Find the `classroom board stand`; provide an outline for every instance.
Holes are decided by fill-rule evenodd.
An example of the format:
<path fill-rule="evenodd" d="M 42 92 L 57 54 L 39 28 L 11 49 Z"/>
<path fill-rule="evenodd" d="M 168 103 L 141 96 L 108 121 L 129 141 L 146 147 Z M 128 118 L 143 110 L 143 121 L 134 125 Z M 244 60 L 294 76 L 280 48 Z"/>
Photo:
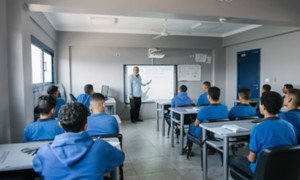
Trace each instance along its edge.
<path fill-rule="evenodd" d="M 192 65 L 178 65 L 177 68 L 177 73 L 178 81 L 201 81 L 201 65 L 194 64 Z"/>

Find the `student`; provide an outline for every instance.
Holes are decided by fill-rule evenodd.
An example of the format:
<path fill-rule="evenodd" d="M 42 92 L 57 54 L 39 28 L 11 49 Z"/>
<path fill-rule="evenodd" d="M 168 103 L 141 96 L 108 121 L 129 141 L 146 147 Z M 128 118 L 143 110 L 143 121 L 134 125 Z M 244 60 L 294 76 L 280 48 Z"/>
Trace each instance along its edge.
<path fill-rule="evenodd" d="M 276 115 L 280 110 L 282 106 L 282 98 L 280 94 L 276 92 L 266 92 L 262 94 L 261 99 L 260 111 L 263 113 L 265 118 L 263 122 L 253 127 L 250 137 L 250 142 L 249 147 L 250 151 L 247 157 L 238 156 L 234 156 L 230 157 L 229 162 L 230 166 L 233 166 L 248 174 L 249 176 L 253 176 L 255 172 L 257 161 L 260 155 L 261 151 L 267 148 L 271 148 L 276 147 L 297 145 L 297 140 L 295 132 L 292 125 L 276 116 Z"/>
<path fill-rule="evenodd" d="M 210 104 L 210 105 L 204 107 L 199 110 L 196 120 L 192 123 L 190 124 L 188 133 L 195 137 L 200 137 L 202 129 L 199 126 L 200 123 L 204 123 L 208 121 L 208 120 L 217 119 L 224 119 L 228 118 L 228 111 L 227 106 L 223 105 L 219 103 L 220 93 L 220 89 L 217 87 L 210 87 L 208 91 L 208 97 Z M 191 148 L 193 143 L 188 140 L 187 143 L 187 147 Z"/>
<path fill-rule="evenodd" d="M 56 105 L 55 109 L 54 116 L 57 117 L 59 109 L 60 109 L 60 107 L 66 104 L 65 100 L 60 97 L 59 98 L 59 94 L 58 87 L 54 85 L 52 85 L 48 87 L 47 91 L 48 95 L 51 95 L 55 97 L 56 99 Z"/>
<path fill-rule="evenodd" d="M 88 84 L 84 86 L 84 90 L 85 94 L 80 94 L 77 98 L 77 102 L 84 104 L 87 108 L 88 109 L 89 109 L 90 103 L 90 95 L 94 94 L 95 93 L 94 90 L 93 85 L 89 84 Z"/>
<path fill-rule="evenodd" d="M 271 90 L 271 86 L 269 84 L 265 84 L 262 86 L 261 93 L 262 94 L 265 92 L 270 92 Z M 263 118 L 263 116 L 260 112 L 259 107 L 260 101 L 258 100 L 256 107 L 255 105 L 256 112 L 256 116 L 261 117 L 259 118 Z"/>
<path fill-rule="evenodd" d="M 178 94 L 172 99 L 171 103 L 171 107 L 176 107 L 192 105 L 192 101 L 191 98 L 188 97 L 187 90 L 188 89 L 187 86 L 183 85 L 181 85 L 178 89 Z"/>
<path fill-rule="evenodd" d="M 278 114 L 279 117 L 287 121 L 293 125 L 295 129 L 297 134 L 300 135 L 300 109 L 298 109 L 300 105 L 300 90 L 298 89 L 290 89 L 286 95 L 284 99 L 284 106 L 286 106 L 288 110 L 287 112 L 283 112 Z"/>
<path fill-rule="evenodd" d="M 44 95 L 39 97 L 38 101 L 38 105 L 37 107 L 40 114 L 40 118 L 35 122 L 30 124 L 25 128 L 24 137 L 23 141 L 25 142 L 29 141 L 46 140 L 50 140 L 54 139 L 55 136 L 64 132 L 62 128 L 58 125 L 58 121 L 57 120 L 53 118 L 54 110 L 55 112 L 56 101 L 54 97 L 48 95 Z"/>
<path fill-rule="evenodd" d="M 293 88 L 293 85 L 291 84 L 284 84 L 282 91 L 284 95 L 283 96 L 283 100 L 285 96 L 287 94 L 289 90 Z"/>
<path fill-rule="evenodd" d="M 230 120 L 234 120 L 239 117 L 256 116 L 256 112 L 255 108 L 250 105 L 249 103 L 249 99 L 251 95 L 250 89 L 246 88 L 241 88 L 239 91 L 239 99 L 240 103 L 239 105 L 232 108 L 229 113 L 229 118 Z"/>
<path fill-rule="evenodd" d="M 105 98 L 102 94 L 98 93 L 94 93 L 96 94 L 91 95 L 90 102 L 90 106 L 91 116 L 88 117 L 88 124 L 87 129 L 88 133 L 92 136 L 97 135 L 110 134 L 114 134 L 119 133 L 119 126 L 117 121 L 115 117 L 107 114 L 105 112 Z"/>
<path fill-rule="evenodd" d="M 202 88 L 204 92 L 204 93 L 201 94 L 198 99 L 196 106 L 205 106 L 210 104 L 210 101 L 208 99 L 208 93 L 207 95 L 208 90 L 211 86 L 211 83 L 209 81 L 205 81 L 204 83 L 203 81 Z"/>
<path fill-rule="evenodd" d="M 33 160 L 33 165 L 34 171 L 38 173 L 46 179 L 103 179 L 104 172 L 108 172 L 113 170 L 124 162 L 125 154 L 105 141 L 100 139 L 94 141 L 90 135 L 86 132 L 88 111 L 85 106 L 79 103 L 69 103 L 62 107 L 59 113 L 59 123 L 65 131 L 63 134 L 56 136 L 53 142 L 40 148 Z"/>

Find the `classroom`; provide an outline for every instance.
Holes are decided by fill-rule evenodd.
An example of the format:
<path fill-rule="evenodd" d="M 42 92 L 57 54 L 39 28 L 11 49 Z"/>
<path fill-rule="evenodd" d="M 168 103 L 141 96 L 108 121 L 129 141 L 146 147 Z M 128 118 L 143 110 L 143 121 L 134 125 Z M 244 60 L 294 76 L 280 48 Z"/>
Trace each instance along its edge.
<path fill-rule="evenodd" d="M 89 0 L 85 1 L 75 0 L 0 0 L 0 91 L 2 95 L 0 106 L 0 144 L 19 143 L 23 142 L 24 128 L 34 120 L 34 111 L 40 91 L 45 91 L 49 84 L 57 84 L 61 89 L 66 102 L 71 102 L 70 93 L 76 97 L 82 93 L 84 85 L 93 84 L 95 92 L 101 92 L 102 86 L 109 86 L 108 96 L 114 98 L 114 111 L 121 119 L 120 129 L 124 139 L 125 163 L 124 167 L 125 179 L 159 179 L 167 175 L 171 179 L 192 179 L 203 175 L 200 168 L 200 153 L 196 153 L 189 161 L 178 152 L 179 146 L 171 147 L 171 139 L 162 135 L 162 119 L 157 121 L 157 103 L 153 100 L 143 103 L 140 110 L 140 116 L 145 122 L 130 123 L 130 104 L 125 102 L 128 94 L 126 88 L 127 76 L 131 74 L 131 66 L 141 66 L 140 71 L 144 83 L 152 79 L 142 75 L 144 66 L 174 66 L 172 96 L 176 95 L 178 86 L 184 85 L 188 87 L 188 94 L 195 104 L 202 91 L 202 82 L 207 81 L 221 89 L 220 103 L 226 105 L 229 109 L 233 107 L 240 88 L 239 59 L 258 52 L 258 68 L 249 72 L 247 77 L 255 77 L 258 81 L 253 87 L 257 92 L 257 101 L 260 96 L 260 89 L 263 84 L 270 84 L 273 90 L 282 95 L 283 84 L 293 84 L 295 88 L 300 88 L 298 75 L 300 63 L 299 59 L 300 45 L 300 1 L 260 0 L 243 1 L 239 0 L 165 1 L 154 0 L 150 1 L 126 0 L 120 1 Z M 126 146 L 134 145 L 142 149 L 142 145 L 132 143 L 136 138 L 141 141 L 146 140 L 153 144 L 154 154 L 172 153 L 167 159 L 191 168 L 176 168 L 138 173 L 138 166 L 143 166 L 143 158 L 135 159 L 132 154 L 133 150 Z M 179 67 L 194 68 L 199 67 L 200 77 L 195 80 L 178 79 Z M 50 61 L 42 62 L 37 70 L 33 64 L 33 45 L 43 49 L 44 56 L 49 56 Z M 217 153 L 213 158 L 217 170 L 215 175 L 208 165 L 208 178 L 213 179 L 223 179 L 223 169 Z M 36 79 L 38 83 L 33 82 L 35 78 L 46 71 L 50 73 L 48 82 L 44 77 L 40 80 Z M 144 131 L 152 134 L 139 138 L 135 136 Z M 170 81 L 169 77 L 163 77 L 163 81 Z M 156 151 L 155 146 L 164 146 Z M 187 135 L 181 135 L 185 142 Z M 201 150 L 194 145 L 194 151 Z M 160 86 L 162 91 L 168 87 Z M 194 69 L 188 69 L 184 74 Z M 135 127 L 138 133 L 134 133 Z M 183 145 L 183 139 L 179 139 Z"/>

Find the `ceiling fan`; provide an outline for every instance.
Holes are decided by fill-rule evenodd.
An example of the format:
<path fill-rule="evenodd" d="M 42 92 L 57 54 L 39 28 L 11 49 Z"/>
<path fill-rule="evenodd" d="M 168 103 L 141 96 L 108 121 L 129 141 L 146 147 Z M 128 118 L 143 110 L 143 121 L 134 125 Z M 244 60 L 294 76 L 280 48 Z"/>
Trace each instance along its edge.
<path fill-rule="evenodd" d="M 167 19 L 164 20 L 164 25 L 162 30 L 161 33 L 160 31 L 158 35 L 153 38 L 153 39 L 157 39 L 161 37 L 165 37 L 171 35 L 168 31 L 167 28 Z"/>

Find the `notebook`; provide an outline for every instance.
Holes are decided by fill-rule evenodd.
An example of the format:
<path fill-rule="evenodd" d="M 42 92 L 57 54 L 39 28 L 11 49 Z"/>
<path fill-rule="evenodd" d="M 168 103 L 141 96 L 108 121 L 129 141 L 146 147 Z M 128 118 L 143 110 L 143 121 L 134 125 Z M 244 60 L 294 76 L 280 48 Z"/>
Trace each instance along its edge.
<path fill-rule="evenodd" d="M 246 132 L 250 131 L 250 130 L 234 124 L 229 124 L 231 125 L 222 125 L 222 128 L 229 130 L 236 133 L 242 132 Z"/>

